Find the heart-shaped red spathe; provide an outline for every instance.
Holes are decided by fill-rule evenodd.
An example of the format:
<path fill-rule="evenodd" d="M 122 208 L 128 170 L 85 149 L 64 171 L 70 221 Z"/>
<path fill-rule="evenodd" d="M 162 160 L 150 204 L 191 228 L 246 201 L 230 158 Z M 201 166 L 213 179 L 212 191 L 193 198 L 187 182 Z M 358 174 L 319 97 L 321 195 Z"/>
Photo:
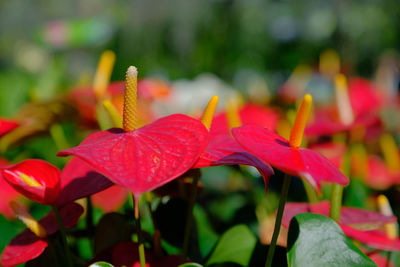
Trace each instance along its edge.
<path fill-rule="evenodd" d="M 67 164 L 63 169 L 61 173 L 60 180 L 60 184 L 61 188 L 56 205 L 61 206 L 73 201 L 93 194 L 104 190 L 108 188 L 114 184 L 107 178 L 101 174 L 95 171 L 93 167 L 84 161 L 78 158 L 74 157 Z"/>
<path fill-rule="evenodd" d="M 33 201 L 46 205 L 53 205 L 56 201 L 58 197 L 60 189 L 60 172 L 58 168 L 45 161 L 37 159 L 29 159 L 2 169 L 1 168 L 1 173 L 4 179 L 17 191 Z M 28 176 L 35 181 L 41 185 L 39 186 L 33 186 L 26 184 L 20 175 L 24 175 Z"/>
<path fill-rule="evenodd" d="M 349 182 L 348 178 L 341 173 L 330 161 L 320 154 L 311 150 L 303 148 L 294 148 L 290 146 L 287 140 L 269 130 L 256 125 L 247 125 L 240 127 L 232 129 L 233 136 L 242 147 L 250 153 L 254 155 L 264 162 L 268 162 L 272 166 L 288 174 L 305 178 L 308 182 L 318 190 L 320 190 L 320 182 L 328 182 L 337 183 L 341 185 L 347 185 Z"/>
<path fill-rule="evenodd" d="M 270 175 L 272 175 L 273 171 L 271 167 L 268 163 L 263 162 L 256 157 L 244 150 L 231 136 L 227 134 L 222 133 L 220 134 L 210 134 L 210 139 L 206 149 L 201 155 L 199 159 L 195 164 L 194 168 L 198 168 L 215 166 L 226 165 L 234 165 L 238 164 L 252 166 L 256 167 L 260 173 L 263 177 L 266 187 L 267 187 Z"/>
<path fill-rule="evenodd" d="M 4 250 L 1 256 L 1 265 L 5 267 L 11 266 L 15 266 L 36 258 L 41 255 L 48 245 L 48 241 L 47 238 L 40 238 L 27 229 L 16 236 Z M 77 223 L 84 210 L 78 203 L 69 203 L 60 210 L 60 215 L 65 227 L 69 228 L 74 227 Z M 55 214 L 52 211 L 38 222 L 46 229 L 48 235 L 55 234 L 59 229 Z"/>
<path fill-rule="evenodd" d="M 344 225 L 361 226 L 367 226 L 370 228 L 376 229 L 387 223 L 391 223 L 397 220 L 395 216 L 386 216 L 378 212 L 370 211 L 352 207 L 342 207 L 341 212 L 341 216 L 339 220 L 339 224 Z M 298 214 L 307 212 L 329 216 L 330 209 L 330 205 L 329 201 L 321 201 L 323 202 L 313 204 L 307 203 L 286 203 L 282 221 L 282 225 L 288 228 L 290 221 L 294 216 Z"/>
<path fill-rule="evenodd" d="M 59 152 L 58 156 L 74 155 L 86 161 L 98 171 L 114 182 L 128 189 L 136 196 L 156 188 L 178 177 L 192 167 L 206 147 L 208 142 L 208 132 L 204 125 L 199 121 L 181 114 L 175 114 L 160 119 L 151 124 L 130 132 L 126 132 L 116 128 L 95 133 L 86 138 L 79 146 Z"/>

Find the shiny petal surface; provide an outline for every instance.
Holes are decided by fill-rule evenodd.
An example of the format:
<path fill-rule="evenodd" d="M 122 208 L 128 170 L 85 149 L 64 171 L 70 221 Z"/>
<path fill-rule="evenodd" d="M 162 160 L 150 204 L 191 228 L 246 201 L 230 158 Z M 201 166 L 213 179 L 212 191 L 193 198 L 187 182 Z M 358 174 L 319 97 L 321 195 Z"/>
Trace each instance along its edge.
<path fill-rule="evenodd" d="M 150 191 L 172 180 L 190 169 L 204 150 L 208 142 L 208 131 L 199 121 L 184 115 L 176 114 L 162 118 L 151 124 L 130 132 L 126 132 L 121 129 L 112 129 L 92 134 L 77 147 L 58 152 L 58 156 L 74 155 L 86 161 L 98 171 L 114 182 L 130 190 L 133 194 L 138 195 L 144 192 Z"/>
<path fill-rule="evenodd" d="M 96 193 L 104 190 L 114 184 L 107 178 L 101 174 L 95 171 L 93 167 L 84 161 L 78 158 L 74 157 L 68 163 L 64 168 L 61 173 L 60 181 L 61 185 L 61 188 L 57 203 L 58 206 L 62 206 L 68 203 L 73 201 Z"/>
<path fill-rule="evenodd" d="M 56 201 L 58 197 L 60 188 L 60 171 L 56 167 L 45 161 L 36 159 L 29 159 L 14 165 L 1 169 L 1 173 L 4 179 L 16 190 L 26 197 L 36 202 L 47 205 L 53 205 Z M 28 184 L 20 176 L 27 176 L 40 185 L 38 186 L 33 186 Z"/>
<path fill-rule="evenodd" d="M 220 134 L 210 134 L 210 139 L 207 147 L 205 151 L 201 154 L 200 158 L 196 164 L 195 164 L 194 168 L 198 168 L 214 166 L 227 165 L 234 165 L 238 164 L 243 165 L 253 166 L 257 168 L 262 176 L 265 182 L 266 187 L 267 187 L 270 175 L 272 175 L 273 171 L 269 164 L 263 162 L 256 157 L 250 154 L 241 147 L 231 136 L 227 134 L 222 133 Z"/>
<path fill-rule="evenodd" d="M 268 162 L 272 166 L 288 174 L 305 178 L 313 186 L 319 191 L 321 182 L 331 182 L 346 185 L 350 182 L 331 162 L 320 154 L 311 150 L 303 148 L 292 148 L 286 140 L 280 136 L 264 128 L 254 125 L 246 125 L 232 130 L 232 134 L 240 145 L 246 150 L 257 157 L 264 162 Z"/>

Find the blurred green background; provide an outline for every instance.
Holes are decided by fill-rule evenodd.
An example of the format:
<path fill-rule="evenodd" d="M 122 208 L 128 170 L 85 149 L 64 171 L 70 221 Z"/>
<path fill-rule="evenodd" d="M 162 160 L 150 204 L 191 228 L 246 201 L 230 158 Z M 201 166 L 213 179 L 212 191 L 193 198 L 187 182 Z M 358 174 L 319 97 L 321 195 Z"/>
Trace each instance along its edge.
<path fill-rule="evenodd" d="M 0 62 L 1 76 L 7 75 L 9 82 L 1 81 L 0 90 L 6 90 L 11 87 L 37 86 L 41 76 L 52 74 L 53 81 L 42 81 L 41 87 L 46 87 L 51 82 L 63 87 L 74 86 L 83 75 L 93 73 L 100 54 L 105 48 L 116 51 L 117 57 L 113 79 L 122 79 L 127 66 L 135 65 L 140 68 L 141 76 L 156 75 L 171 79 L 185 77 L 190 78 L 204 72 L 214 73 L 230 83 L 242 72 L 248 70 L 270 75 L 278 84 L 300 63 L 315 64 L 320 53 L 327 48 L 333 48 L 339 52 L 349 72 L 366 76 L 372 75 L 382 52 L 400 47 L 400 6 L 396 0 L 334 1 L 318 1 L 312 0 L 300 1 L 222 0 L 120 1 L 46 1 L 2 0 L 0 4 Z M 27 75 L 21 80 L 20 75 Z"/>

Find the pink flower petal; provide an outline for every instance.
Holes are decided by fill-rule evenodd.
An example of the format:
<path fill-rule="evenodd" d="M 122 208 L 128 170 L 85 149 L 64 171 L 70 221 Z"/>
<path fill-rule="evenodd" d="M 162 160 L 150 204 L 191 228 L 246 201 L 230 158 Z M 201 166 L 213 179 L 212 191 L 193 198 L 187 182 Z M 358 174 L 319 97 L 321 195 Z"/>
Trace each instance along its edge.
<path fill-rule="evenodd" d="M 328 182 L 337 183 L 343 185 L 347 185 L 349 181 L 331 162 L 320 154 L 311 150 L 303 148 L 292 148 L 286 140 L 277 134 L 272 132 L 267 129 L 254 125 L 246 125 L 232 130 L 232 134 L 241 146 L 250 153 L 254 155 L 264 162 L 268 163 L 272 166 L 288 174 L 305 178 L 313 186 L 319 191 L 321 182 Z"/>
<path fill-rule="evenodd" d="M 112 129 L 92 134 L 77 147 L 58 152 L 58 156 L 74 155 L 84 160 L 115 183 L 128 189 L 137 196 L 144 192 L 150 191 L 176 178 L 192 167 L 208 143 L 208 131 L 199 121 L 184 115 L 174 114 L 160 119 L 151 124 L 130 132 L 126 132 L 121 129 Z"/>

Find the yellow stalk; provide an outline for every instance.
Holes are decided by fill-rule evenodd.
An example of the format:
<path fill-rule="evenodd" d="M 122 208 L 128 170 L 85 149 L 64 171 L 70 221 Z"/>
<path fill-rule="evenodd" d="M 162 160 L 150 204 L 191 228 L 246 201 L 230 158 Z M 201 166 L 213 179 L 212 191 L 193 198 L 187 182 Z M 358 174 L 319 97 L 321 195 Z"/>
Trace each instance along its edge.
<path fill-rule="evenodd" d="M 29 186 L 34 187 L 41 187 L 42 185 L 33 178 L 24 173 L 19 173 L 19 177 Z"/>
<path fill-rule="evenodd" d="M 354 120 L 354 116 L 352 108 L 350 102 L 347 85 L 347 81 L 346 77 L 342 74 L 339 74 L 335 76 L 335 83 L 336 101 L 340 119 L 342 123 L 346 125 L 350 125 Z"/>
<path fill-rule="evenodd" d="M 393 137 L 389 134 L 383 134 L 380 138 L 379 143 L 386 163 L 388 167 L 391 171 L 399 171 L 400 169 L 400 159 L 397 146 L 395 141 Z"/>
<path fill-rule="evenodd" d="M 116 108 L 111 102 L 110 100 L 105 100 L 104 102 L 103 100 L 103 105 L 110 117 L 113 122 L 114 127 L 121 128 L 123 127 L 122 118 L 120 114 Z"/>
<path fill-rule="evenodd" d="M 40 223 L 31 216 L 26 209 L 17 203 L 13 201 L 9 203 L 11 204 L 10 205 L 16 214 L 16 215 L 27 227 L 29 229 L 37 236 L 41 238 L 43 238 L 47 236 L 47 232 L 44 227 L 40 225 Z"/>
<path fill-rule="evenodd" d="M 135 66 L 130 66 L 126 73 L 126 78 L 124 99 L 123 116 L 123 129 L 126 131 L 132 131 L 138 128 L 137 110 L 137 78 L 138 72 Z"/>
<path fill-rule="evenodd" d="M 106 93 L 107 88 L 110 80 L 111 75 L 115 60 L 115 54 L 113 51 L 107 50 L 102 53 L 102 54 L 99 61 L 94 80 L 93 85 L 93 89 L 96 96 L 98 100 L 102 99 Z"/>
<path fill-rule="evenodd" d="M 393 213 L 388 200 L 386 196 L 382 195 L 379 195 L 377 199 L 379 209 L 382 214 L 386 216 L 393 216 Z M 396 223 L 389 223 L 384 225 L 384 229 L 387 236 L 391 239 L 396 239 L 398 236 L 398 229 Z"/>
<path fill-rule="evenodd" d="M 211 126 L 211 125 L 216 109 L 219 99 L 220 98 L 216 95 L 212 97 L 208 103 L 207 107 L 206 107 L 202 117 L 201 121 L 209 131 Z"/>
<path fill-rule="evenodd" d="M 242 124 L 239 113 L 238 108 L 239 103 L 238 102 L 236 99 L 231 99 L 227 102 L 226 109 L 226 113 L 228 124 L 230 130 L 236 127 L 240 127 Z"/>
<path fill-rule="evenodd" d="M 290 146 L 296 148 L 300 146 L 302 142 L 304 131 L 307 121 L 311 109 L 312 101 L 312 97 L 310 94 L 306 94 L 304 97 L 302 102 L 298 110 L 294 124 L 291 131 L 290 138 L 289 142 Z"/>

